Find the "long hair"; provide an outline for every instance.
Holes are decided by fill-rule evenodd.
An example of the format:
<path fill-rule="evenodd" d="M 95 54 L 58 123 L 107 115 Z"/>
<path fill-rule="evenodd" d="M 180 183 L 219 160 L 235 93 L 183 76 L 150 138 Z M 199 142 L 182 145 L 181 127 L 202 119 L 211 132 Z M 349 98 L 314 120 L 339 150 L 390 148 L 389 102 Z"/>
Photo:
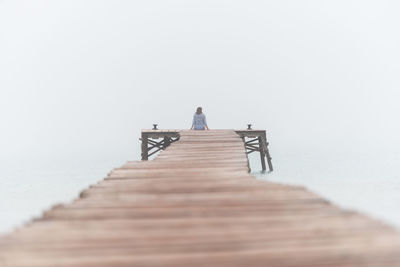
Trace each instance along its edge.
<path fill-rule="evenodd" d="M 202 107 L 198 107 L 196 111 L 196 114 L 199 114 L 197 115 L 202 114 Z"/>

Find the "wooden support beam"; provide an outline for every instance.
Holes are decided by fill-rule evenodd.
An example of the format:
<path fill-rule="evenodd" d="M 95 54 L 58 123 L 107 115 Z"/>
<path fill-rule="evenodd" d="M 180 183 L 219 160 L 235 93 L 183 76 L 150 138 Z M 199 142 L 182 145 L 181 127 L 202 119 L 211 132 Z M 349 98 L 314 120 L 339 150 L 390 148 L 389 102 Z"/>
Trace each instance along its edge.
<path fill-rule="evenodd" d="M 180 134 L 179 136 L 179 131 L 175 130 L 160 130 L 143 130 L 142 133 L 142 160 L 148 160 L 148 158 L 158 152 L 167 148 L 170 144 L 179 140 Z M 163 139 L 160 141 L 155 141 L 159 139 Z"/>
<path fill-rule="evenodd" d="M 258 152 L 258 150 L 252 149 L 248 149 L 246 152 L 246 154 L 250 154 L 254 152 Z"/>
<path fill-rule="evenodd" d="M 265 158 L 267 158 L 268 168 L 269 166 L 269 171 L 273 171 L 272 160 L 268 147 L 268 144 L 266 136 L 266 131 L 264 130 L 237 130 L 239 131 L 235 131 L 244 141 L 246 149 L 246 154 L 249 154 L 255 152 L 260 152 L 260 158 L 263 172 L 264 170 L 265 172 L 266 168 Z M 253 138 L 253 139 L 246 141 L 246 138 Z"/>
<path fill-rule="evenodd" d="M 149 144 L 150 144 L 152 145 L 148 147 L 148 151 L 153 150 L 151 149 L 157 148 L 164 149 L 164 140 L 160 141 L 161 142 L 156 142 L 150 139 L 148 139 Z"/>
<path fill-rule="evenodd" d="M 156 149 L 156 150 L 152 152 L 148 155 L 149 157 L 158 152 L 164 149 L 161 148 L 160 148 Z"/>
<path fill-rule="evenodd" d="M 251 145 L 247 144 L 249 145 L 246 145 L 246 148 L 250 150 L 251 149 L 256 151 L 260 151 L 260 146 Z"/>
<path fill-rule="evenodd" d="M 163 146 L 164 148 L 162 149 L 165 149 L 170 145 L 172 140 L 171 141 L 171 137 L 165 136 L 164 137 L 163 143 L 164 142 Z"/>
<path fill-rule="evenodd" d="M 258 137 L 259 147 L 260 157 L 262 168 L 263 173 L 265 171 L 266 171 L 265 155 L 264 148 L 265 150 L 264 142 L 262 136 L 260 136 Z"/>
<path fill-rule="evenodd" d="M 269 167 L 269 171 L 271 172 L 273 171 L 272 158 L 270 155 L 270 153 L 268 147 L 269 144 L 267 140 L 266 135 L 265 136 L 265 152 L 267 159 L 267 160 Z"/>
<path fill-rule="evenodd" d="M 256 139 L 252 139 L 250 140 L 245 142 L 246 146 L 248 144 L 253 144 L 251 143 L 257 144 L 258 142 L 258 138 L 254 138 Z"/>
<path fill-rule="evenodd" d="M 142 152 L 141 155 L 141 159 L 144 160 L 148 160 L 148 139 L 147 135 L 142 133 L 141 142 L 142 142 L 141 147 Z"/>

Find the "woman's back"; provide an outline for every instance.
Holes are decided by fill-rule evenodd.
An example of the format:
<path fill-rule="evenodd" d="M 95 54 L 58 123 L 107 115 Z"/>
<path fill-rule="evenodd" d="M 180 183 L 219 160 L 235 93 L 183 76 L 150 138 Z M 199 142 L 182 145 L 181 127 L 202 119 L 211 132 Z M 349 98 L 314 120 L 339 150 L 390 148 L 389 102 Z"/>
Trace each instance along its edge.
<path fill-rule="evenodd" d="M 202 113 L 202 109 L 203 108 L 199 107 L 193 117 L 193 120 L 191 129 L 198 130 L 202 130 L 209 129 L 207 125 L 206 118 L 206 116 Z"/>
<path fill-rule="evenodd" d="M 206 118 L 204 114 L 203 113 L 199 114 L 195 113 L 193 117 L 193 126 L 195 130 L 204 130 L 206 126 Z"/>

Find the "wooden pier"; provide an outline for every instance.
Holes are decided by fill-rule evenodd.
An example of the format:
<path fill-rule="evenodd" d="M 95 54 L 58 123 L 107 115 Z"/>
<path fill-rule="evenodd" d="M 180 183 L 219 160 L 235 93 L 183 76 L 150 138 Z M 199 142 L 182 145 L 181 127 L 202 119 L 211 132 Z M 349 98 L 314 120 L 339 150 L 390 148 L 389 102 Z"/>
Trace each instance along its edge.
<path fill-rule="evenodd" d="M 291 186 L 261 181 L 248 174 L 248 165 L 245 146 L 241 135 L 232 130 L 213 130 L 209 131 L 178 131 L 179 141 L 167 140 L 162 144 L 172 143 L 153 160 L 130 162 L 112 171 L 105 179 L 82 192 L 79 197 L 71 203 L 54 207 L 32 222 L 11 233 L 0 238 L 0 266 L 25 267 L 83 266 L 88 267 L 123 266 L 191 266 L 226 266 L 295 267 L 330 266 L 351 267 L 355 266 L 382 267 L 400 266 L 400 236 L 396 230 L 366 216 L 339 208 L 302 187 Z"/>

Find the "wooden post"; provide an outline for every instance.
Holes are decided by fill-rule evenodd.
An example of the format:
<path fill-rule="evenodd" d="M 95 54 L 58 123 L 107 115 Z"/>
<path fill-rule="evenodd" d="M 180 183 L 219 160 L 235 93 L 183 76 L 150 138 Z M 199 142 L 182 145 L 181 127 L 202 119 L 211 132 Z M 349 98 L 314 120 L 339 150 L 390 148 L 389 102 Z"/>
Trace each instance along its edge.
<path fill-rule="evenodd" d="M 246 154 L 249 154 L 255 152 L 260 152 L 260 158 L 262 166 L 263 171 L 266 171 L 266 167 L 265 158 L 267 158 L 268 165 L 269 167 L 269 171 L 273 172 L 272 160 L 271 162 L 272 159 L 269 152 L 267 139 L 266 136 L 266 131 L 264 130 L 239 130 L 235 132 L 242 138 L 242 140 L 245 142 Z M 246 142 L 244 138 L 254 138 L 254 139 Z M 258 146 L 257 148 L 257 144 L 258 142 Z"/>
<path fill-rule="evenodd" d="M 258 138 L 259 145 L 258 143 L 259 147 L 260 157 L 262 166 L 262 170 L 263 172 L 266 171 L 265 156 L 265 146 L 263 138 L 260 135 Z"/>
<path fill-rule="evenodd" d="M 263 138 L 264 136 L 264 140 L 265 144 L 264 142 L 265 155 L 266 155 L 269 168 L 270 173 L 271 172 L 273 171 L 272 158 L 270 155 L 268 147 L 269 144 L 266 137 L 266 133 L 264 131 Z"/>
<path fill-rule="evenodd" d="M 171 138 L 167 136 L 164 136 L 164 140 L 163 149 L 166 149 L 171 143 Z"/>
<path fill-rule="evenodd" d="M 142 155 L 142 160 L 148 160 L 148 136 L 144 133 L 142 133 L 142 135 L 141 142 L 142 140 L 141 149 L 142 150 L 141 157 Z"/>

